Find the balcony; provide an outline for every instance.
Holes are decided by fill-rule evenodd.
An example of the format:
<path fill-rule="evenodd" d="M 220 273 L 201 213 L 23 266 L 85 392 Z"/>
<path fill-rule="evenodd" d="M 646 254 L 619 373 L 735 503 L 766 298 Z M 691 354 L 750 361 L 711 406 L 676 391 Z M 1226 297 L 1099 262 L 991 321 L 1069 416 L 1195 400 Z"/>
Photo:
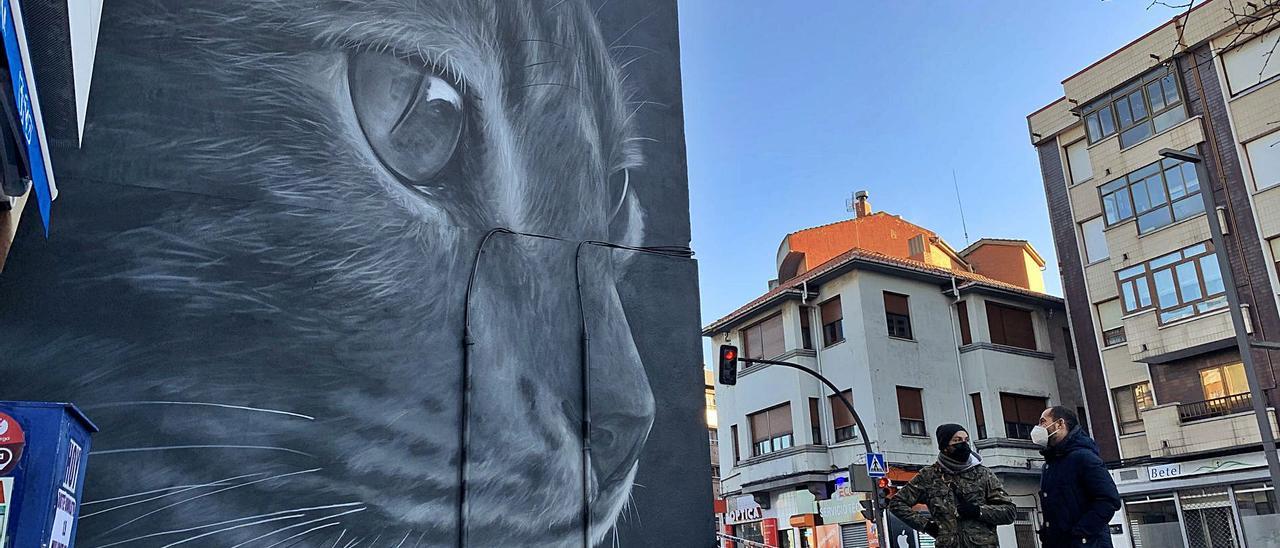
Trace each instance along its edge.
<path fill-rule="evenodd" d="M 1245 393 L 1219 398 L 1183 404 L 1178 404 L 1179 421 L 1184 423 L 1239 413 L 1252 411 L 1252 404 L 1251 393 Z"/>
<path fill-rule="evenodd" d="M 1176 402 L 1160 405 L 1141 411 L 1150 456 L 1158 458 L 1261 444 L 1257 421 L 1252 411 L 1250 395 L 1246 394 L 1184 404 Z M 1273 433 L 1280 435 L 1276 427 L 1276 416 L 1273 408 L 1267 408 Z"/>

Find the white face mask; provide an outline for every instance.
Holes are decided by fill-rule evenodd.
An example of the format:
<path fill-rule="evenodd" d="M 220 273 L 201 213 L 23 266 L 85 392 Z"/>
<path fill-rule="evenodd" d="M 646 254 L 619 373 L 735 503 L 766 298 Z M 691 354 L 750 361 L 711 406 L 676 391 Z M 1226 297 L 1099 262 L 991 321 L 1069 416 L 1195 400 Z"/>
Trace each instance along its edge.
<path fill-rule="evenodd" d="M 1030 433 L 1031 441 L 1042 447 L 1048 447 L 1051 434 L 1044 426 L 1036 425 Z"/>

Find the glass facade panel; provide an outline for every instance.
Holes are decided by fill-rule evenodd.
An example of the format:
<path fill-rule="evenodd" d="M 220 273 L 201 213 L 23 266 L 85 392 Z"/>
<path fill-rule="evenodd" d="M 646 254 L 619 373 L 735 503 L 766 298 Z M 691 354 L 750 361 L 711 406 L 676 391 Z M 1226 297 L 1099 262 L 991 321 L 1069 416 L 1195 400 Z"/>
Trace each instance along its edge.
<path fill-rule="evenodd" d="M 1180 547 L 1185 548 L 1176 503 L 1173 498 L 1145 501 L 1126 501 L 1125 506 L 1126 516 L 1129 522 L 1131 538 L 1134 548 L 1169 548 Z"/>
<path fill-rule="evenodd" d="M 1280 516 L 1277 512 L 1274 490 L 1267 484 L 1240 485 L 1234 488 L 1237 507 L 1245 541 L 1249 547 L 1272 548 L 1280 548 Z"/>

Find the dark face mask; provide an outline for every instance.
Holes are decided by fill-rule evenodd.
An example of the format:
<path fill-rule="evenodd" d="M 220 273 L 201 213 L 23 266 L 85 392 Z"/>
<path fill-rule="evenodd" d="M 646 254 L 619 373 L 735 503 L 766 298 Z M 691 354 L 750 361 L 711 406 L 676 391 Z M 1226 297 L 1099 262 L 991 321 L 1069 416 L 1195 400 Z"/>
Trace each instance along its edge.
<path fill-rule="evenodd" d="M 949 446 L 946 452 L 948 457 L 959 462 L 967 462 L 972 452 L 971 448 L 968 442 L 962 442 L 960 443 Z"/>

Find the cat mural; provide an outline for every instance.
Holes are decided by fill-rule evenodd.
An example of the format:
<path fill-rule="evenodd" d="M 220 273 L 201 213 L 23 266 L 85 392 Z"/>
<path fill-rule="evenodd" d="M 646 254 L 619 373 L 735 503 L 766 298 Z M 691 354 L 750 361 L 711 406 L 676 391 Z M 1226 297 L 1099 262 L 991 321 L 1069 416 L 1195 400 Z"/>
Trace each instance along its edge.
<path fill-rule="evenodd" d="M 105 4 L 83 145 L 55 154 L 61 192 L 48 241 L 26 220 L 0 283 L 0 367 L 4 398 L 73 401 L 98 423 L 78 537 L 81 546 L 459 546 L 561 547 L 606 544 L 649 546 L 641 526 L 620 527 L 624 514 L 643 522 L 645 507 L 628 505 L 664 411 L 673 430 L 663 454 L 705 458 L 707 441 L 698 417 L 696 286 L 690 261 L 577 243 L 591 239 L 635 246 L 688 244 L 678 89 L 662 104 L 638 93 L 659 88 L 632 79 L 637 61 L 660 45 L 672 64 L 634 78 L 676 78 L 674 2 L 586 2 L 579 0 L 121 0 Z M 699 527 L 710 521 L 710 495 L 687 485 L 646 487 L 706 507 L 686 519 Z M 590 367 L 590 467 L 583 473 L 583 363 Z M 683 359 L 688 388 L 653 390 L 657 383 Z M 592 342 L 585 361 L 580 352 L 584 324 Z M 557 239 L 489 232 L 498 227 Z M 677 329 L 655 327 L 664 314 Z"/>

